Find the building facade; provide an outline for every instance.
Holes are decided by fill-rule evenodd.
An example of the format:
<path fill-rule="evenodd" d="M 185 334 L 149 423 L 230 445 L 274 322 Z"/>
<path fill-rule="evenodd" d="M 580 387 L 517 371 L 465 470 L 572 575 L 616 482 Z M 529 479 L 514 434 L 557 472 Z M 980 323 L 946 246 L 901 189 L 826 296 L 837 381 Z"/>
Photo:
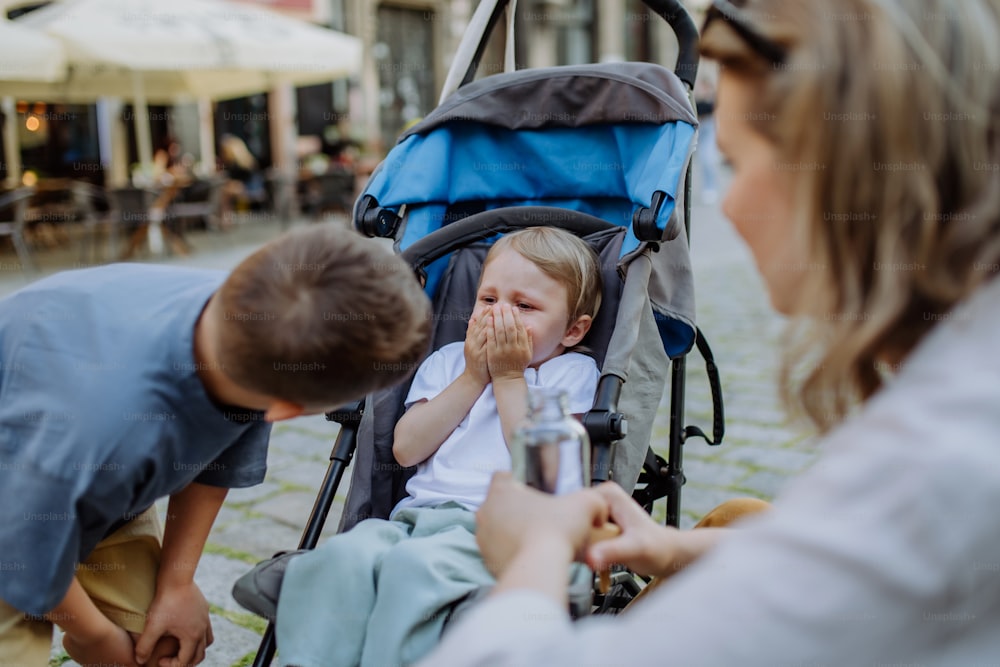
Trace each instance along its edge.
<path fill-rule="evenodd" d="M 476 0 L 233 0 L 246 4 L 257 5 L 352 34 L 364 42 L 361 74 L 348 80 L 296 89 L 277 89 L 234 100 L 149 108 L 154 146 L 170 137 L 178 139 L 186 151 L 214 164 L 217 139 L 227 133 L 242 137 L 263 167 L 276 166 L 290 171 L 302 154 L 314 150 L 330 152 L 351 141 L 375 159 L 391 147 L 402 130 L 435 107 L 453 55 L 476 6 Z M 673 63 L 677 44 L 667 23 L 652 15 L 639 0 L 520 0 L 517 9 L 515 60 L 518 68 L 628 60 Z M 4 107 L 5 122 L 16 122 L 26 163 L 46 175 L 121 181 L 128 174 L 102 174 L 107 165 L 121 161 L 109 158 L 110 135 L 117 133 L 127 147 L 125 158 L 130 165 L 137 160 L 131 105 L 111 102 L 94 105 L 62 105 L 30 100 L 17 100 Z M 491 38 L 479 74 L 485 76 L 502 70 L 506 27 L 500 25 Z M 9 17 L 44 3 L 19 0 L 0 0 Z"/>

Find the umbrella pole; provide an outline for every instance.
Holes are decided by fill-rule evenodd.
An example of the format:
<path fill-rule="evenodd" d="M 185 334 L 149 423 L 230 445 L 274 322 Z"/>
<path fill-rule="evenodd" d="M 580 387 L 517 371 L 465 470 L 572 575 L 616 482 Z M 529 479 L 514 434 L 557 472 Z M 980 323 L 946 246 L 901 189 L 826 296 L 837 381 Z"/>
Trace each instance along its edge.
<path fill-rule="evenodd" d="M 3 97 L 2 102 L 2 108 L 4 116 L 4 148 L 7 178 L 6 184 L 12 188 L 19 186 L 21 182 L 21 165 L 19 140 L 17 124 L 18 120 L 15 101 L 12 97 Z"/>
<path fill-rule="evenodd" d="M 202 168 L 207 176 L 212 177 L 216 172 L 216 162 L 213 104 L 209 98 L 200 98 L 197 104 L 199 120 L 199 139 Z"/>
<path fill-rule="evenodd" d="M 129 171 L 126 128 L 122 117 L 123 103 L 121 99 L 116 97 L 102 97 L 97 100 L 97 116 L 100 154 L 101 163 L 105 171 L 105 186 L 109 188 L 122 188 L 129 184 Z"/>
<path fill-rule="evenodd" d="M 147 177 L 152 177 L 152 147 L 148 108 L 141 72 L 133 71 L 134 115 L 134 121 L 136 136 L 139 161 L 143 175 Z"/>
<path fill-rule="evenodd" d="M 142 77 L 139 72 L 133 71 L 134 110 L 135 114 L 134 120 L 141 171 L 144 179 L 151 179 L 153 175 L 153 166 L 150 121 Z M 162 254 L 164 241 L 163 237 L 164 231 L 161 224 L 164 214 L 164 209 L 154 204 L 149 211 L 148 221 L 145 226 L 145 232 L 150 251 L 155 255 Z"/>
<path fill-rule="evenodd" d="M 285 215 L 296 215 L 299 211 L 295 184 L 297 180 L 298 160 L 296 143 L 297 135 L 297 128 L 295 124 L 296 99 L 294 86 L 286 81 L 276 80 L 269 94 L 268 110 L 270 114 L 270 129 L 272 145 L 273 166 L 280 179 L 288 199 L 288 208 Z M 286 219 L 283 224 L 292 222 Z"/>

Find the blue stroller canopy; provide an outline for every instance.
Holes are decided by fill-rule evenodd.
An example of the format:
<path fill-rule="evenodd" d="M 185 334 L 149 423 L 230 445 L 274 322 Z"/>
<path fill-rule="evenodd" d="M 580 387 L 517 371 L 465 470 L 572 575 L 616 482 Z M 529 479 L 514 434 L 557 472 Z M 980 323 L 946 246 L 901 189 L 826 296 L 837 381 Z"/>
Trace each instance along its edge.
<path fill-rule="evenodd" d="M 617 63 L 516 71 L 492 76 L 463 86 L 423 120 L 403 135 L 372 177 L 357 206 L 376 204 L 404 218 L 405 223 L 396 240 L 399 251 L 450 223 L 477 212 L 512 206 L 551 206 L 588 213 L 626 229 L 619 259 L 624 271 L 631 256 L 644 250 L 647 241 L 637 237 L 631 222 L 638 211 L 651 210 L 655 241 L 664 239 L 683 193 L 684 178 L 695 140 L 697 123 L 682 85 L 670 71 L 648 63 Z M 672 357 L 687 352 L 693 343 L 693 287 L 678 309 L 676 295 L 658 300 L 654 283 L 650 295 L 666 351 Z M 666 243 L 663 248 L 681 245 L 666 271 L 690 274 L 685 238 Z M 427 293 L 433 297 L 447 257 L 427 267 Z M 674 277 L 664 275 L 668 292 L 677 292 Z"/>
<path fill-rule="evenodd" d="M 650 207 L 653 192 L 660 190 L 668 195 L 657 216 L 657 225 L 662 231 L 669 221 L 694 128 L 686 124 L 625 126 L 608 124 L 574 128 L 555 128 L 539 130 L 513 130 L 464 122 L 437 128 L 426 135 L 409 135 L 390 155 L 368 190 L 381 204 L 392 208 L 411 205 L 400 249 L 447 224 L 449 209 L 457 204 L 482 201 L 482 210 L 515 205 L 547 205 L 581 211 L 629 228 L 634 211 L 641 206 Z M 641 243 L 630 231 L 622 252 L 629 253 Z"/>

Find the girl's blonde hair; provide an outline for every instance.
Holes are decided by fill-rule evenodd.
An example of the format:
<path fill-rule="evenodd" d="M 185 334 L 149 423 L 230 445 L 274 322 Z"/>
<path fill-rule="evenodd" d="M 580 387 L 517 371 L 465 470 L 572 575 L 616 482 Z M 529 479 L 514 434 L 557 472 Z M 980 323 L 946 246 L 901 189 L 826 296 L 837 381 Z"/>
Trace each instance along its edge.
<path fill-rule="evenodd" d="M 599 262 L 596 254 L 583 240 L 562 229 L 549 227 L 532 227 L 508 234 L 497 240 L 490 249 L 483 264 L 484 269 L 500 252 L 508 249 L 513 250 L 537 266 L 544 273 L 564 286 L 567 291 L 569 322 L 574 322 L 583 315 L 588 315 L 592 318 L 596 317 L 602 299 L 602 284 Z"/>
<path fill-rule="evenodd" d="M 724 74 L 752 80 L 757 92 L 745 119 L 774 144 L 785 164 L 799 166 L 794 197 L 796 232 L 807 242 L 806 270 L 788 331 L 781 373 L 782 396 L 793 412 L 803 412 L 824 432 L 879 388 L 883 380 L 949 310 L 1000 270 L 1000 6 L 996 0 L 839 0 L 750 0 L 738 3 L 757 32 L 787 50 L 783 63 L 767 62 L 722 19 L 710 22 L 702 39 L 702 54 L 719 62 Z"/>

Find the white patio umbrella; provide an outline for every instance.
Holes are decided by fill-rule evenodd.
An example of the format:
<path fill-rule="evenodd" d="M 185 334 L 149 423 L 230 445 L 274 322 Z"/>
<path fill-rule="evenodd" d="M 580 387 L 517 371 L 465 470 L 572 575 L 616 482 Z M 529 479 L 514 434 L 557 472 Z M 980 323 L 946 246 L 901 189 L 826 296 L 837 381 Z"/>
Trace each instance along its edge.
<path fill-rule="evenodd" d="M 13 24 L 0 12 L 0 87 L 6 82 L 48 82 L 63 78 L 66 72 L 66 58 L 62 46 L 58 41 L 36 31 Z M 21 166 L 14 100 L 5 96 L 1 103 L 6 120 L 4 124 L 4 158 L 7 164 L 8 181 L 19 182 Z"/>
<path fill-rule="evenodd" d="M 16 24 L 6 19 L 0 12 L 0 81 L 34 81 L 49 82 L 64 78 L 66 70 L 66 59 L 64 51 L 59 41 L 31 29 Z"/>
<path fill-rule="evenodd" d="M 152 161 L 146 106 L 149 102 L 170 103 L 182 98 L 228 98 L 264 91 L 278 84 L 308 85 L 337 79 L 360 71 L 361 41 L 354 37 L 252 6 L 217 0 L 64 0 L 25 15 L 14 22 L 58 38 L 64 47 L 69 65 L 67 79 L 53 84 L 0 84 L 0 94 L 11 93 L 32 98 L 84 102 L 99 96 L 120 96 L 134 101 L 140 160 L 147 167 Z"/>

